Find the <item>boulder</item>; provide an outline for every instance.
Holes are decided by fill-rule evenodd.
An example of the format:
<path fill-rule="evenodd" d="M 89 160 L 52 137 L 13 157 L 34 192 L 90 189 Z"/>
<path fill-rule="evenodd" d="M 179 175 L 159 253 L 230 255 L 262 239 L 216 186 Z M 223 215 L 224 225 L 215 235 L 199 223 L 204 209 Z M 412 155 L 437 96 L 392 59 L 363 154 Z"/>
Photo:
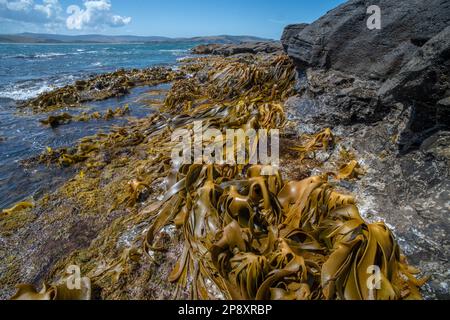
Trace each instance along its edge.
<path fill-rule="evenodd" d="M 239 44 L 225 44 L 221 45 L 217 44 L 201 45 L 194 48 L 190 51 L 194 54 L 209 54 L 225 56 L 231 56 L 239 54 L 250 54 L 284 52 L 280 42 L 270 41 L 265 42 L 246 42 Z"/>
<path fill-rule="evenodd" d="M 195 47 L 191 50 L 191 53 L 201 55 L 205 55 L 212 54 L 215 49 L 220 47 L 222 45 L 216 44 L 209 44 L 205 45 L 199 45 Z"/>
<path fill-rule="evenodd" d="M 450 24 L 450 1 L 436 0 L 425 1 L 421 0 L 351 0 L 331 11 L 315 22 L 303 28 L 299 28 L 300 32 L 294 34 L 292 26 L 288 26 L 283 39 L 283 44 L 286 48 L 287 53 L 292 57 L 301 70 L 310 67 L 317 68 L 329 68 L 355 74 L 361 77 L 368 78 L 385 79 L 399 71 L 403 65 L 409 61 L 420 47 Z M 370 16 L 367 12 L 367 8 L 372 5 L 378 5 L 381 10 L 381 30 L 368 30 L 367 21 Z"/>
<path fill-rule="evenodd" d="M 424 140 L 439 130 L 448 129 L 450 121 L 449 108 L 445 104 L 445 98 L 450 96 L 449 74 L 450 64 L 450 1 L 432 0 L 426 2 L 415 0 L 409 1 L 401 0 L 396 2 L 385 0 L 370 1 L 360 0 L 351 0 L 331 11 L 311 25 L 291 25 L 286 27 L 282 41 L 286 51 L 296 64 L 298 69 L 300 82 L 298 87 L 304 90 L 310 100 L 311 92 L 317 97 L 318 90 L 326 93 L 317 98 L 315 105 L 326 104 L 318 109 L 326 111 L 320 121 L 332 124 L 361 122 L 368 123 L 382 120 L 395 105 L 400 104 L 406 109 L 411 109 L 409 123 L 399 137 L 398 145 L 400 152 L 406 152 L 419 147 Z M 334 83 L 326 79 L 341 78 L 335 72 L 345 74 L 348 79 L 354 78 L 368 83 L 379 92 L 367 98 L 354 96 L 360 89 L 350 83 L 344 91 L 337 91 Z M 368 18 L 367 9 L 370 5 L 378 5 L 381 10 L 381 30 L 369 30 L 367 23 Z M 323 80 L 318 82 L 310 80 L 315 77 Z"/>

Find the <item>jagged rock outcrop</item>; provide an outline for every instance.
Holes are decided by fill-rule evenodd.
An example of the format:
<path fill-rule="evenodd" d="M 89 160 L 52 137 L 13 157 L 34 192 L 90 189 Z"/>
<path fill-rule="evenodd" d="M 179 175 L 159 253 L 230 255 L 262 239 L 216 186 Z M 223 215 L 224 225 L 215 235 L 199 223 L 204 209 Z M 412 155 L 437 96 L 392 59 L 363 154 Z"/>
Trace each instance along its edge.
<path fill-rule="evenodd" d="M 341 187 L 357 195 L 365 216 L 373 220 L 383 220 L 391 226 L 412 263 L 418 266 L 431 278 L 424 291 L 426 298 L 449 298 L 450 224 L 448 219 L 450 192 L 450 116 L 450 85 L 449 81 L 450 59 L 450 0 L 375 1 L 351 0 L 331 11 L 312 24 L 297 29 L 289 25 L 284 32 L 282 42 L 286 52 L 296 64 L 298 71 L 298 94 L 287 101 L 286 106 L 289 118 L 294 122 L 293 134 L 312 133 L 329 126 L 337 136 L 343 137 L 345 151 L 353 152 L 366 171 L 366 175 L 353 183 L 341 183 Z M 367 9 L 371 4 L 381 7 L 381 30 L 369 30 L 365 24 L 368 18 Z"/>
<path fill-rule="evenodd" d="M 450 96 L 450 27 L 447 28 L 434 37 L 415 53 L 411 60 L 403 66 L 399 72 L 384 83 L 380 89 L 379 94 L 383 103 L 388 104 L 399 102 L 412 106 L 414 115 L 411 120 L 400 142 L 402 150 L 407 150 L 413 147 L 418 147 L 425 137 L 440 130 L 450 128 L 450 109 L 448 103 Z"/>
<path fill-rule="evenodd" d="M 269 53 L 282 52 L 283 50 L 282 46 L 279 42 L 271 41 L 265 42 L 246 42 L 239 44 L 216 44 L 200 45 L 192 49 L 192 54 L 209 54 L 225 56 L 230 56 L 247 53 L 250 54 L 265 53 Z"/>
<path fill-rule="evenodd" d="M 287 51 L 300 68 L 312 67 L 317 68 L 329 68 L 354 74 L 366 78 L 373 78 L 384 79 L 399 71 L 403 65 L 411 59 L 414 54 L 420 47 L 450 24 L 450 1 L 446 0 L 401 0 L 397 1 L 387 0 L 351 0 L 331 11 L 315 22 L 305 27 L 298 33 L 284 39 L 283 44 L 287 47 Z M 381 30 L 368 30 L 367 25 L 367 8 L 372 5 L 378 5 L 381 10 Z"/>
<path fill-rule="evenodd" d="M 281 38 L 281 42 L 285 50 L 289 47 L 290 39 L 291 39 L 297 34 L 301 32 L 304 28 L 308 26 L 308 24 L 304 23 L 300 23 L 302 24 L 293 24 L 286 26 L 284 30 Z"/>
<path fill-rule="evenodd" d="M 450 96 L 449 72 L 450 66 L 450 0 L 415 1 L 396 1 L 380 0 L 376 1 L 352 0 L 331 11 L 315 22 L 306 26 L 287 26 L 282 41 L 287 53 L 296 63 L 300 76 L 300 85 L 306 86 L 308 92 L 299 103 L 312 104 L 308 101 L 311 91 L 327 91 L 326 99 L 323 94 L 320 103 L 326 104 L 326 113 L 321 118 L 321 122 L 364 122 L 369 123 L 383 119 L 397 103 L 401 103 L 405 109 L 412 108 L 411 117 L 405 131 L 401 133 L 399 147 L 403 153 L 418 148 L 423 140 L 439 130 L 449 129 L 450 121 L 448 108 L 444 100 Z M 381 8 L 381 30 L 368 30 L 366 23 L 368 17 L 367 8 L 375 4 Z M 356 84 L 348 86 L 345 90 L 337 90 L 343 82 Z M 320 70 L 329 74 L 323 77 L 310 70 Z M 366 90 L 361 89 L 361 81 L 371 87 Z M 316 80 L 320 78 L 325 82 L 322 86 Z M 372 89 L 380 90 L 375 95 Z M 316 82 L 313 86 L 310 81 Z M 332 82 L 341 82 L 336 85 Z"/>

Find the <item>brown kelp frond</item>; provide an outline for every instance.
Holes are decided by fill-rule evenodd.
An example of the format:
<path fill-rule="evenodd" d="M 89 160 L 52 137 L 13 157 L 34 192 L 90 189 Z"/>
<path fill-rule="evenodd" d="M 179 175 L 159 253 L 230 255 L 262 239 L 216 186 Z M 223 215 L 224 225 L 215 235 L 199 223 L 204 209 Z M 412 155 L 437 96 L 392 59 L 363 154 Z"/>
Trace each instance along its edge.
<path fill-rule="evenodd" d="M 41 291 L 37 291 L 34 286 L 26 284 L 17 285 L 17 292 L 10 300 L 91 300 L 91 284 L 89 278 L 74 279 L 74 278 L 70 276 L 63 279 L 57 284 L 49 286 L 44 283 Z"/>
<path fill-rule="evenodd" d="M 335 142 L 334 136 L 329 128 L 327 128 L 322 131 L 314 135 L 304 135 L 301 139 L 307 142 L 299 147 L 291 148 L 295 151 L 298 151 L 300 155 L 301 160 L 308 158 L 314 158 L 317 150 L 325 150 L 325 151 L 329 148 L 334 146 Z"/>
<path fill-rule="evenodd" d="M 297 182 L 287 182 L 270 192 L 268 177 L 253 177 L 242 184 L 238 174 L 236 184 L 223 189 L 213 181 L 221 181 L 220 170 L 210 167 L 197 167 L 196 181 L 205 181 L 203 187 L 179 194 L 176 206 L 170 206 L 160 212 L 158 216 L 164 216 L 157 228 L 151 227 L 147 238 L 153 238 L 152 233 L 171 221 L 178 213 L 182 216 L 176 224 L 183 230 L 186 242 L 185 253 L 176 268 L 177 276 L 171 280 L 186 279 L 186 274 L 191 271 L 190 265 L 195 263 L 198 267 L 193 280 L 208 278 L 226 291 L 228 297 L 235 299 L 390 299 L 419 298 L 417 287 L 422 283 L 414 278 L 408 270 L 393 236 L 384 224 L 366 224 L 360 216 L 353 197 L 336 193 L 323 177 L 315 177 Z M 376 270 L 378 279 L 372 288 L 369 281 Z M 163 214 L 168 208 L 177 210 Z M 196 296 L 201 297 L 200 290 Z"/>
<path fill-rule="evenodd" d="M 67 113 L 63 113 L 58 115 L 53 116 L 49 116 L 47 119 L 41 120 L 40 121 L 43 125 L 47 125 L 52 127 L 56 127 L 62 125 L 62 124 L 66 124 L 71 122 L 73 117 L 69 114 Z"/>
<path fill-rule="evenodd" d="M 31 202 L 27 201 L 23 201 L 16 204 L 12 207 L 7 209 L 2 210 L 1 215 L 0 213 L 0 218 L 6 216 L 11 215 L 15 213 L 19 212 L 23 210 L 33 208 L 34 206 L 35 205 Z"/>
<path fill-rule="evenodd" d="M 196 100 L 201 98 L 204 93 L 202 92 L 202 88 L 199 82 L 196 78 L 189 78 L 185 79 L 179 80 L 174 83 L 166 97 L 163 110 L 161 111 L 166 111 L 178 114 L 188 112 L 192 107 L 192 103 Z"/>
<path fill-rule="evenodd" d="M 94 284 L 109 292 L 115 292 L 140 264 L 147 263 L 156 268 L 161 261 L 158 256 L 170 249 L 164 239 L 166 228 L 175 228 L 180 247 L 170 273 L 162 280 L 177 287 L 176 294 L 189 290 L 193 299 L 275 299 L 304 300 L 329 299 L 420 299 L 419 287 L 425 282 L 415 278 L 416 271 L 407 264 L 393 235 L 383 223 L 369 224 L 361 217 L 354 196 L 337 191 L 330 182 L 327 174 L 298 181 L 284 180 L 277 168 L 251 164 L 248 156 L 258 151 L 256 144 L 245 143 L 245 164 L 236 165 L 213 163 L 182 165 L 171 163 L 171 151 L 175 144 L 171 139 L 171 133 L 177 129 L 184 129 L 191 134 L 196 130 L 216 129 L 222 134 L 228 129 L 256 129 L 256 141 L 262 138 L 257 129 L 282 129 L 286 121 L 282 100 L 293 92 L 295 73 L 292 63 L 285 56 L 243 57 L 228 59 L 219 57 L 192 59 L 186 68 L 193 73 L 192 77 L 177 82 L 167 96 L 162 112 L 135 122 L 126 128 L 115 128 L 111 133 L 83 139 L 76 148 L 60 151 L 48 150 L 43 162 L 73 164 L 78 162 L 83 171 L 65 186 L 64 195 L 82 205 L 85 211 L 106 214 L 122 210 L 127 213 L 116 221 L 94 242 L 87 258 L 84 251 L 60 263 L 59 270 L 73 258 L 84 265 L 85 272 Z M 316 134 L 301 137 L 306 142 L 296 149 L 303 159 L 314 157 L 316 152 L 334 147 L 335 139 L 329 128 Z M 350 179 L 359 173 L 356 159 L 349 159 L 339 173 L 338 178 Z M 150 191 L 161 180 L 165 181 L 163 195 L 148 199 Z M 135 228 L 134 236 L 118 244 L 121 227 L 128 231 Z M 214 146 L 228 154 L 227 141 L 215 141 Z M 202 129 L 195 128 L 195 121 L 202 121 Z M 212 141 L 203 141 L 204 148 Z"/>
<path fill-rule="evenodd" d="M 220 60 L 213 64 L 212 70 L 209 74 L 210 85 L 208 91 L 211 97 L 224 97 L 231 99 L 237 96 L 245 96 L 255 101 L 274 100 L 282 100 L 288 97 L 293 91 L 293 86 L 295 78 L 295 69 L 292 63 L 288 57 L 283 55 L 260 58 L 253 58 L 253 63 L 237 61 L 231 63 L 227 60 Z"/>
<path fill-rule="evenodd" d="M 186 113 L 199 106 L 210 107 L 218 103 L 225 103 L 236 104 L 242 101 L 246 103 L 270 103 L 283 101 L 294 93 L 295 69 L 291 61 L 284 54 L 279 56 L 243 58 L 239 60 L 215 57 L 207 59 L 195 59 L 189 64 L 191 72 L 195 70 L 194 76 L 175 82 L 166 98 L 165 105 L 162 110 L 173 113 Z"/>
<path fill-rule="evenodd" d="M 138 70 L 119 70 L 111 73 L 99 75 L 85 81 L 81 80 L 72 85 L 70 85 L 44 93 L 34 99 L 24 102 L 20 107 L 29 107 L 35 112 L 45 112 L 70 107 L 76 107 L 86 102 L 104 100 L 111 97 L 122 96 L 128 93 L 131 88 L 144 85 L 153 86 L 163 83 L 171 82 L 184 76 L 182 72 L 163 67 L 155 67 L 153 68 Z"/>
<path fill-rule="evenodd" d="M 347 164 L 343 165 L 339 168 L 338 172 L 334 174 L 337 180 L 348 180 L 357 179 L 365 173 L 364 171 L 356 160 L 352 160 Z"/>
<path fill-rule="evenodd" d="M 118 106 L 115 110 L 109 109 L 103 114 L 99 112 L 95 112 L 91 113 L 84 112 L 79 115 L 72 115 L 65 113 L 50 116 L 46 119 L 39 121 L 44 125 L 49 126 L 53 128 L 73 122 L 86 122 L 92 120 L 110 120 L 115 118 L 122 117 L 130 113 L 130 109 L 128 105 L 126 105 L 122 108 Z"/>

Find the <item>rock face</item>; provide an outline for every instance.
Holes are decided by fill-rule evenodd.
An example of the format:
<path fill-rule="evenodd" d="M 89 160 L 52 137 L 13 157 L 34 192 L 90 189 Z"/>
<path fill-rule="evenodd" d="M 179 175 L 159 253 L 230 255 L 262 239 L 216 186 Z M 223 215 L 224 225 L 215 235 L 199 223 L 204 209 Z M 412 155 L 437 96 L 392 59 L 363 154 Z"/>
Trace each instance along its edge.
<path fill-rule="evenodd" d="M 423 290 L 426 298 L 449 298 L 450 274 L 449 208 L 450 190 L 450 74 L 450 0 L 377 1 L 351 0 L 331 11 L 311 25 L 288 26 L 283 35 L 282 42 L 286 52 L 296 64 L 298 71 L 298 94 L 287 101 L 286 106 L 289 117 L 294 123 L 294 134 L 313 133 L 329 126 L 342 140 L 344 150 L 354 153 L 368 174 L 353 183 L 341 183 L 341 187 L 355 194 L 366 218 L 373 221 L 383 220 L 393 229 L 406 255 L 431 278 Z M 365 24 L 369 16 L 367 9 L 371 4 L 381 7 L 381 30 L 369 30 Z M 332 168 L 322 168 L 325 172 Z"/>
<path fill-rule="evenodd" d="M 405 104 L 412 106 L 414 115 L 402 137 L 401 146 L 401 150 L 407 150 L 413 147 L 418 147 L 423 140 L 430 134 L 443 129 L 449 129 L 450 123 L 450 110 L 448 102 L 450 95 L 450 27 L 447 27 L 444 31 L 440 32 L 415 53 L 411 60 L 404 65 L 399 72 L 385 82 L 382 86 L 379 92 L 381 99 L 384 104 L 390 104 L 400 101 Z"/>
<path fill-rule="evenodd" d="M 289 43 L 291 38 L 296 35 L 300 33 L 302 30 L 308 26 L 309 25 L 304 23 L 302 24 L 293 24 L 286 26 L 284 30 L 281 38 L 281 42 L 285 50 L 289 47 Z"/>
<path fill-rule="evenodd" d="M 310 67 L 321 68 L 332 68 L 336 70 L 348 72 L 366 78 L 370 77 L 383 79 L 399 71 L 402 65 L 407 62 L 422 45 L 444 29 L 450 25 L 450 1 L 442 0 L 401 0 L 397 1 L 387 0 L 351 0 L 333 10 L 312 24 L 303 28 L 297 33 L 290 32 L 292 25 L 287 28 L 286 33 L 291 36 L 285 36 L 282 42 L 287 49 L 288 54 L 293 58 L 300 68 Z M 366 23 L 368 18 L 367 8 L 372 5 L 378 5 L 381 9 L 381 30 L 369 30 Z"/>
<path fill-rule="evenodd" d="M 239 54 L 247 53 L 251 54 L 264 53 L 269 53 L 282 52 L 283 49 L 280 43 L 272 41 L 273 42 L 246 42 L 239 44 L 223 44 L 225 45 L 217 44 L 201 45 L 196 47 L 192 49 L 192 53 L 197 54 L 209 54 L 227 56 L 231 56 Z"/>

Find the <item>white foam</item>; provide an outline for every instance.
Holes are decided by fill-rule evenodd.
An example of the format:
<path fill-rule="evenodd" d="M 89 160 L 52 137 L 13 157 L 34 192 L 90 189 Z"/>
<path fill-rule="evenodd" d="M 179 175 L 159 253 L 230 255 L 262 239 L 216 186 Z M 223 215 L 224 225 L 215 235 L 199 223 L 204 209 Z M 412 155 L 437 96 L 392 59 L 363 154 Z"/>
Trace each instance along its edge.
<path fill-rule="evenodd" d="M 49 58 L 61 56 L 65 56 L 67 54 L 61 53 L 47 53 L 43 54 L 37 54 L 31 57 L 38 58 Z"/>
<path fill-rule="evenodd" d="M 50 91 L 68 84 L 73 82 L 77 78 L 72 75 L 69 75 L 53 81 L 43 80 L 37 82 L 32 80 L 7 86 L 1 89 L 0 94 L 0 98 L 6 98 L 16 100 L 26 100 L 34 98 L 43 93 Z"/>
<path fill-rule="evenodd" d="M 164 53 L 171 53 L 173 55 L 178 56 L 185 55 L 188 51 L 189 50 L 181 49 L 160 49 L 159 52 Z"/>
<path fill-rule="evenodd" d="M 47 85 L 43 85 L 40 87 L 31 88 L 17 89 L 2 91 L 0 91 L 0 97 L 2 98 L 6 98 L 16 100 L 27 100 L 35 97 L 45 92 L 52 90 L 53 88 Z"/>

